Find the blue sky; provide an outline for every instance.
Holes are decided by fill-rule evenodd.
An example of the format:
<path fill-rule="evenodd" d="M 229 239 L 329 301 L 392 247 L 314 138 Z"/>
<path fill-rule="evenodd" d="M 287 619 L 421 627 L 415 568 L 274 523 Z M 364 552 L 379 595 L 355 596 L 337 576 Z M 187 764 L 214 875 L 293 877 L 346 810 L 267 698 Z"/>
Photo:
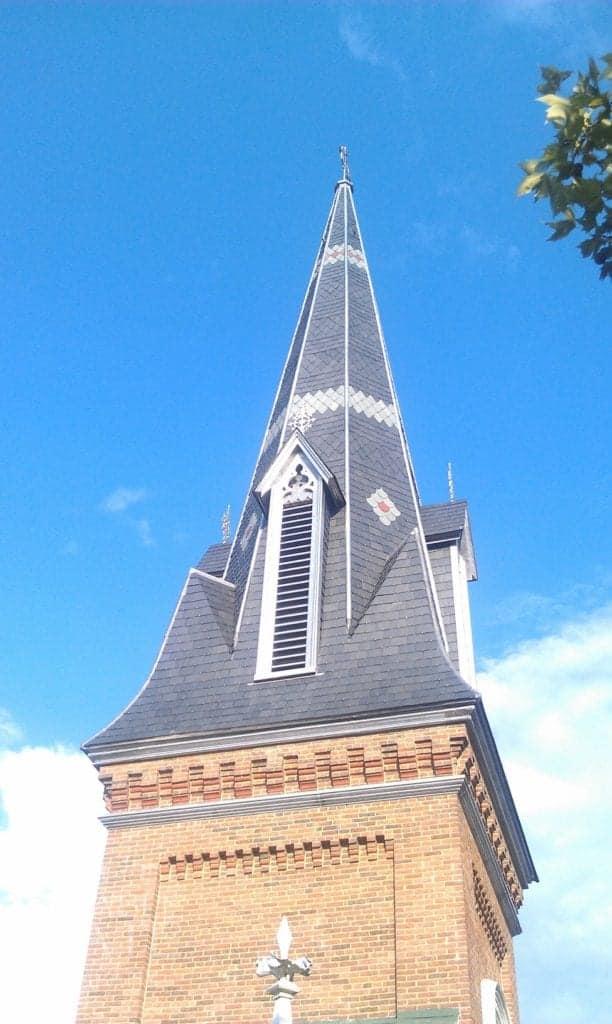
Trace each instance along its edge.
<path fill-rule="evenodd" d="M 0 916 L 0 950 L 18 948 L 7 936 L 36 929 L 53 944 L 66 886 L 89 900 L 101 841 L 82 822 L 95 814 L 95 778 L 74 750 L 130 700 L 148 672 L 188 568 L 220 534 L 220 516 L 229 502 L 236 522 L 337 177 L 337 144 L 349 144 L 356 200 L 423 500 L 446 500 L 446 463 L 452 459 L 457 494 L 470 500 L 480 579 L 472 588 L 474 629 L 484 691 L 542 878 L 524 913 L 525 934 L 517 943 L 524 1024 L 603 1024 L 609 955 L 604 949 L 602 909 L 611 902 L 598 852 L 610 838 L 608 797 L 594 785 L 612 735 L 609 665 L 612 588 L 610 495 L 610 289 L 569 242 L 546 244 L 546 209 L 515 198 L 519 160 L 538 154 L 547 137 L 542 107 L 533 102 L 540 63 L 573 68 L 612 48 L 612 14 L 608 3 L 509 0 L 447 3 L 178 4 L 7 4 L 1 9 L 0 44 L 3 136 L 0 249 L 2 480 L 1 534 L 0 777 L 5 827 L 0 833 L 0 872 L 23 881 L 5 885 Z M 58 846 L 37 889 L 17 851 L 41 835 L 56 780 L 74 791 L 69 833 L 86 866 L 78 889 Z M 56 1024 L 70 1019 L 75 979 L 52 961 L 49 974 Z M 15 1024 L 39 1013 L 15 995 Z M 84 931 L 68 917 L 77 962 Z"/>

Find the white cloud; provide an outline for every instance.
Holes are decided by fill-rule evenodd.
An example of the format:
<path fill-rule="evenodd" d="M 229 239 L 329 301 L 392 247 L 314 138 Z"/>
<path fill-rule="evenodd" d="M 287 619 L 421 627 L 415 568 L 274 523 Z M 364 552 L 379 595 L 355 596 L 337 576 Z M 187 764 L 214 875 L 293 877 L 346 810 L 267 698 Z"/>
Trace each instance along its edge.
<path fill-rule="evenodd" d="M 11 745 L 21 739 L 22 731 L 10 714 L 5 708 L 0 707 L 0 746 L 5 745 Z"/>
<path fill-rule="evenodd" d="M 74 1019 L 104 842 L 104 830 L 96 818 L 102 811 L 100 789 L 95 772 L 83 754 L 63 748 L 26 748 L 0 752 L 0 798 L 2 802 L 2 826 L 0 830 L 0 961 L 2 965 L 2 1017 L 13 1024 L 29 1024 L 40 1019 L 50 1024 L 67 1024 Z"/>
<path fill-rule="evenodd" d="M 145 518 L 141 518 L 134 523 L 139 537 L 143 546 L 150 547 L 155 545 L 155 541 L 152 533 L 152 529 L 149 520 Z"/>
<path fill-rule="evenodd" d="M 612 578 L 608 575 L 601 575 L 598 581 L 588 583 L 576 582 L 553 595 L 522 591 L 512 593 L 492 607 L 489 617 L 490 622 L 502 625 L 521 624 L 523 631 L 527 629 L 546 632 L 550 632 L 552 627 L 571 618 L 577 609 L 581 609 L 583 613 L 593 611 L 605 605 L 610 596 L 612 585 Z"/>
<path fill-rule="evenodd" d="M 570 1019 L 577 1024 L 606 1024 L 610 1017 L 604 1000 L 612 958 L 608 932 L 612 913 L 612 890 L 609 884 L 609 850 L 612 845 L 612 788 L 609 784 L 609 752 L 612 747 L 612 608 L 612 603 L 560 627 L 544 637 L 519 643 L 503 657 L 485 662 L 478 680 L 542 882 L 528 891 L 523 918 L 525 933 L 518 939 L 519 985 L 527 1023 Z M 555 1007 L 573 1007 L 576 999 L 581 1006 L 580 1014 L 555 1017 Z M 580 979 L 589 979 L 586 993 Z"/>
<path fill-rule="evenodd" d="M 103 499 L 101 506 L 104 511 L 110 513 L 120 513 L 125 511 L 132 506 L 145 500 L 148 496 L 148 491 L 144 488 L 136 488 L 118 487 Z"/>
<path fill-rule="evenodd" d="M 406 76 L 401 62 L 388 53 L 384 47 L 376 40 L 373 29 L 369 27 L 361 14 L 355 11 L 343 13 L 340 20 L 339 29 L 341 39 L 354 59 L 389 71 L 403 80 Z"/>
<path fill-rule="evenodd" d="M 460 235 L 468 256 L 475 259 L 484 259 L 494 257 L 505 262 L 510 269 L 514 269 L 520 258 L 520 248 L 513 243 L 509 244 L 489 233 L 485 234 L 470 225 L 464 225 L 461 230 Z"/>

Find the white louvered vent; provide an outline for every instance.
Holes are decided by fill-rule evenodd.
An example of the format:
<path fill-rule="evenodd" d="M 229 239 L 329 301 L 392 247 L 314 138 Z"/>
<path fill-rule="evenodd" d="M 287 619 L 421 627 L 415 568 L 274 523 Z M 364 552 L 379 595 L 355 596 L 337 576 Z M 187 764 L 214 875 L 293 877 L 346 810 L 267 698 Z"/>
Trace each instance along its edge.
<path fill-rule="evenodd" d="M 313 510 L 312 497 L 305 500 L 284 504 L 282 514 L 278 574 L 272 655 L 272 671 L 276 673 L 304 668 L 307 663 Z"/>
<path fill-rule="evenodd" d="M 282 468 L 271 467 L 270 474 L 274 471 L 269 493 L 263 587 L 255 680 L 261 680 L 316 672 L 324 558 L 323 546 L 327 521 L 326 497 L 322 477 L 311 455 L 299 449 L 293 440 L 293 451 L 288 455 L 281 452 Z"/>

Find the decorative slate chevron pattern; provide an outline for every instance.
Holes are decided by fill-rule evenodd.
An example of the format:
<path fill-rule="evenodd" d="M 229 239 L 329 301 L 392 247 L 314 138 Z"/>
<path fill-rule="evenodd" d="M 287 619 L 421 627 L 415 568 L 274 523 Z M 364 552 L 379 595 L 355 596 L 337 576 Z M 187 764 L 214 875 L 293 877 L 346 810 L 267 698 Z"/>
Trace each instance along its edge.
<path fill-rule="evenodd" d="M 365 259 L 362 250 L 352 247 L 350 244 L 347 246 L 349 263 L 352 263 L 360 269 L 365 270 L 366 268 Z"/>
<path fill-rule="evenodd" d="M 309 392 L 301 396 L 298 395 L 294 396 L 291 411 L 292 416 L 297 409 L 309 409 L 314 414 L 315 412 L 322 413 L 329 411 L 335 411 L 344 405 L 344 385 L 334 388 L 328 388 L 326 391 L 320 390 L 314 393 Z"/>
<path fill-rule="evenodd" d="M 344 246 L 339 244 L 326 248 L 325 255 L 323 261 L 323 266 L 333 265 L 344 260 Z M 362 251 L 350 245 L 347 244 L 348 262 L 365 271 L 366 267 L 365 259 Z"/>
<path fill-rule="evenodd" d="M 316 392 L 294 397 L 290 414 L 292 418 L 302 412 L 309 411 L 314 415 L 315 412 L 335 411 L 339 408 L 344 406 L 344 386 L 340 384 L 339 388 L 329 388 L 325 391 L 320 390 Z M 360 413 L 392 427 L 398 427 L 398 421 L 394 405 L 390 403 L 386 403 L 349 386 L 349 407 Z"/>
<path fill-rule="evenodd" d="M 398 427 L 398 421 L 394 405 L 390 403 L 386 403 L 381 400 L 376 400 L 370 395 L 366 395 L 361 391 L 356 391 L 351 386 L 349 406 L 358 412 L 363 413 L 369 418 L 373 418 L 379 422 L 383 422 L 389 426 Z"/>
<path fill-rule="evenodd" d="M 323 266 L 331 265 L 344 260 L 344 246 L 339 244 L 327 248 L 323 261 Z"/>

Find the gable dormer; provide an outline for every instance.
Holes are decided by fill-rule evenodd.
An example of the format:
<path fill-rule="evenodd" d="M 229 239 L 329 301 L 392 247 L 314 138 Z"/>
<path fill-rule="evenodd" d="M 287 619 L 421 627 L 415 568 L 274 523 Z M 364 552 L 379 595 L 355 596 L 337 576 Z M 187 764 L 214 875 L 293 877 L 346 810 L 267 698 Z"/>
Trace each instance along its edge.
<path fill-rule="evenodd" d="M 345 503 L 336 479 L 297 429 L 281 451 L 257 488 L 256 495 L 267 519 L 266 548 L 256 672 L 257 679 L 315 672 L 317 667 L 317 652 L 320 620 L 322 584 L 328 516 Z"/>

